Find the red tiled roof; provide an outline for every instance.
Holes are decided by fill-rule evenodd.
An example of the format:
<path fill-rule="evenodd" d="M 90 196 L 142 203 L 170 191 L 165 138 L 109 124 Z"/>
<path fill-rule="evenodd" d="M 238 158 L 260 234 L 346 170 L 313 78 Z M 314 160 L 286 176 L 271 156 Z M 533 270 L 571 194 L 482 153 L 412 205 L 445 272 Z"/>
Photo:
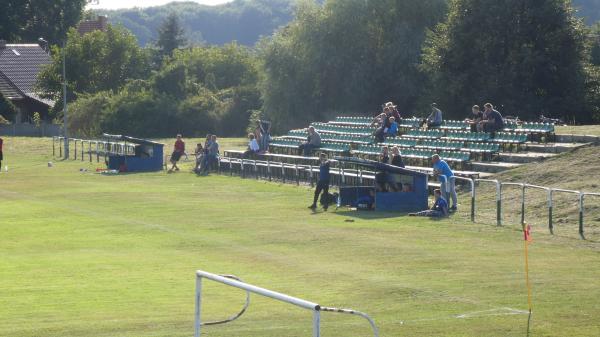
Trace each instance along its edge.
<path fill-rule="evenodd" d="M 107 21 L 107 17 L 99 16 L 97 20 L 85 20 L 80 22 L 78 26 L 77 30 L 80 35 L 84 35 L 87 33 L 89 33 L 97 30 L 104 31 L 106 30 Z"/>

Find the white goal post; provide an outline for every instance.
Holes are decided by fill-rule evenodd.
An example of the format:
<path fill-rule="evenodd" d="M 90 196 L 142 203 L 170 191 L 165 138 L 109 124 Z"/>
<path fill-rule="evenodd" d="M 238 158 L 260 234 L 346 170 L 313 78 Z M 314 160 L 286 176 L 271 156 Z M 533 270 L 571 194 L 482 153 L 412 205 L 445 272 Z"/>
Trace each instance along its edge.
<path fill-rule="evenodd" d="M 219 275 L 200 270 L 196 270 L 196 277 L 195 317 L 195 337 L 201 337 L 201 327 L 209 324 L 201 321 L 202 297 L 202 280 L 203 278 L 240 289 L 245 290 L 248 294 L 252 293 L 290 304 L 312 311 L 313 317 L 313 337 L 321 337 L 320 330 L 321 311 L 340 313 L 359 316 L 365 318 L 369 323 L 373 331 L 374 337 L 379 337 L 378 329 L 372 318 L 365 313 L 349 309 L 341 309 L 329 307 L 325 307 L 315 303 L 263 288 L 246 283 L 228 276 Z M 231 319 L 220 322 L 222 323 L 229 322 L 239 317 L 245 310 L 250 301 L 248 296 L 246 305 L 242 311 Z"/>

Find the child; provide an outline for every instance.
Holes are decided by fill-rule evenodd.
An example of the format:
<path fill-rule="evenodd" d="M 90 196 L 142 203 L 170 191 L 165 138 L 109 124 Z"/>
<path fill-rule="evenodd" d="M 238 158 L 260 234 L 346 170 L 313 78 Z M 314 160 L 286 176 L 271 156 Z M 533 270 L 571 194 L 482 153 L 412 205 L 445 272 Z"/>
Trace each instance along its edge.
<path fill-rule="evenodd" d="M 321 153 L 319 157 L 320 161 L 319 173 L 319 177 L 315 191 L 314 196 L 313 202 L 308 208 L 315 210 L 317 206 L 317 201 L 321 192 L 323 192 L 323 196 L 328 196 L 328 192 L 330 177 L 330 164 L 325 153 Z M 324 211 L 327 211 L 328 205 L 326 202 L 323 206 Z"/>
<path fill-rule="evenodd" d="M 395 120 L 395 116 L 394 118 L 393 116 L 389 118 L 390 124 L 390 126 L 387 131 L 387 136 L 390 137 L 394 137 L 397 135 L 398 131 L 398 124 Z"/>
<path fill-rule="evenodd" d="M 255 135 L 249 132 L 248 137 L 249 141 L 247 150 L 243 153 L 243 158 L 247 158 L 255 154 L 259 153 L 260 149 L 259 145 L 256 139 L 255 140 Z"/>
<path fill-rule="evenodd" d="M 203 159 L 204 155 L 204 151 L 203 147 L 201 143 L 198 143 L 196 148 L 194 154 L 196 157 L 196 165 L 194 170 L 197 174 L 198 173 L 201 171 L 201 166 Z"/>
<path fill-rule="evenodd" d="M 442 197 L 440 189 L 435 189 L 434 194 L 435 201 L 431 209 L 415 213 L 410 213 L 409 216 L 418 216 L 439 217 L 444 217 L 448 215 L 448 204 L 446 200 Z"/>

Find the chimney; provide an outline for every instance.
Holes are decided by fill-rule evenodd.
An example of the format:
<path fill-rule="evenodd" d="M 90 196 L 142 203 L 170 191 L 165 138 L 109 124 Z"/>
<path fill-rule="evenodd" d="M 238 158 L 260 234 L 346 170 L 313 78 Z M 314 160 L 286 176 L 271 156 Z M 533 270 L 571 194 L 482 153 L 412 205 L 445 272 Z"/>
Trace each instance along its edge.
<path fill-rule="evenodd" d="M 107 16 L 101 15 L 99 17 L 98 15 L 98 20 L 101 32 L 102 31 L 106 31 L 107 27 L 108 20 Z"/>
<path fill-rule="evenodd" d="M 2 39 L 0 39 L 0 49 L 5 49 L 6 47 L 7 41 Z"/>

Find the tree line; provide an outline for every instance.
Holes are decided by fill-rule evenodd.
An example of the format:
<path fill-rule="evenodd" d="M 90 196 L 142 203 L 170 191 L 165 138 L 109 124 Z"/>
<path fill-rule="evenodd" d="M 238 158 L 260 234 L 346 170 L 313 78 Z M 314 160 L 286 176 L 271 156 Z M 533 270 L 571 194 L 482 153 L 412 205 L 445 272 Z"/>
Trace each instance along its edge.
<path fill-rule="evenodd" d="M 373 114 L 384 102 L 395 101 L 404 115 L 424 115 L 430 102 L 437 102 L 447 118 L 460 119 L 466 117 L 472 105 L 491 101 L 505 114 L 533 120 L 540 114 L 582 123 L 600 121 L 600 26 L 587 27 L 577 18 L 570 0 L 509 0 L 502 2 L 490 0 L 360 0 L 329 0 L 322 3 L 312 0 L 299 0 L 295 7 L 294 19 L 252 47 L 231 43 L 221 46 L 197 45 L 187 40 L 184 27 L 175 12 L 164 18 L 154 44 L 141 48 L 133 33 L 120 26 L 110 26 L 106 32 L 95 32 L 80 36 L 73 29 L 67 33 L 66 56 L 70 127 L 83 135 L 93 136 L 103 131 L 141 136 L 165 136 L 180 132 L 198 136 L 208 132 L 226 135 L 242 135 L 249 124 L 259 117 L 272 119 L 277 131 L 304 126 L 311 121 L 328 119 L 337 114 Z M 61 118 L 61 49 L 55 45 L 52 49 L 53 62 L 40 75 L 39 87 L 45 96 L 56 100 L 55 115 Z"/>

